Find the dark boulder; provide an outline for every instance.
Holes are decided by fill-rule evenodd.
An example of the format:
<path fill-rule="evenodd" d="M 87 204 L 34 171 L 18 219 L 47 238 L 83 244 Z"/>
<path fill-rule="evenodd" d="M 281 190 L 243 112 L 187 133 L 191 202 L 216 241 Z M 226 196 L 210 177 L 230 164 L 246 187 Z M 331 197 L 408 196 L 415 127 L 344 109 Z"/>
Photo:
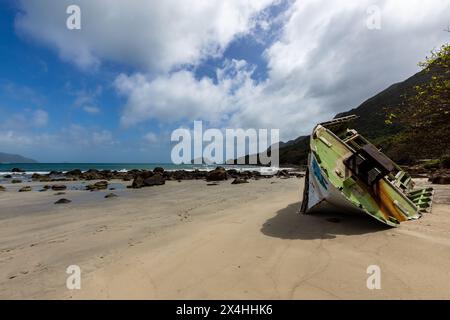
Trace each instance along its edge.
<path fill-rule="evenodd" d="M 155 173 L 154 175 L 148 178 L 144 179 L 144 186 L 148 186 L 163 185 L 165 184 L 165 180 L 163 176 L 159 173 Z"/>
<path fill-rule="evenodd" d="M 66 172 L 66 174 L 64 175 L 69 176 L 78 177 L 82 175 L 82 171 L 78 169 L 76 169 Z"/>
<path fill-rule="evenodd" d="M 239 176 L 240 174 L 241 173 L 237 170 L 235 169 L 229 169 L 228 171 L 227 169 L 227 174 L 233 178 L 235 178 Z"/>
<path fill-rule="evenodd" d="M 103 190 L 107 189 L 108 186 L 108 182 L 106 181 L 100 181 L 93 184 L 88 185 L 86 186 L 86 190 L 94 191 L 97 190 Z"/>
<path fill-rule="evenodd" d="M 450 184 L 450 174 L 436 174 L 429 178 L 429 182 L 430 181 L 434 184 Z"/>
<path fill-rule="evenodd" d="M 159 177 L 155 178 L 155 181 L 162 177 L 163 176 L 159 173 L 155 174 L 151 171 L 147 171 L 146 170 L 135 173 L 134 179 L 132 183 L 131 188 L 141 188 L 145 186 L 152 185 L 154 185 L 151 179 L 152 177 L 157 175 Z M 145 183 L 145 180 L 148 180 L 149 185 Z M 165 183 L 161 183 L 159 184 L 163 184 Z"/>
<path fill-rule="evenodd" d="M 32 188 L 29 186 L 26 186 L 22 187 L 22 188 L 17 191 L 19 192 L 27 192 L 32 191 Z"/>
<path fill-rule="evenodd" d="M 136 188 L 134 189 L 142 188 L 144 185 L 144 178 L 141 176 L 139 175 L 135 177 L 132 183 L 131 188 Z"/>
<path fill-rule="evenodd" d="M 104 179 L 104 178 L 103 174 L 99 171 L 95 169 L 91 169 L 83 173 L 82 174 L 80 177 L 81 179 L 88 180 L 97 180 Z"/>
<path fill-rule="evenodd" d="M 53 204 L 66 204 L 71 202 L 72 201 L 64 198 L 58 200 Z"/>
<path fill-rule="evenodd" d="M 219 181 L 226 180 L 228 179 L 228 175 L 226 171 L 223 167 L 217 167 L 217 168 L 211 171 L 206 174 L 206 180 L 209 181 Z"/>
<path fill-rule="evenodd" d="M 233 182 L 230 184 L 237 184 L 250 183 L 245 179 L 239 178 L 235 178 Z"/>
<path fill-rule="evenodd" d="M 105 198 L 114 198 L 119 196 L 113 193 L 108 193 L 110 194 L 105 195 Z"/>
<path fill-rule="evenodd" d="M 48 175 L 41 175 L 38 180 L 41 182 L 47 182 L 56 180 L 57 179 L 53 179 Z"/>
<path fill-rule="evenodd" d="M 22 183 L 22 180 L 18 179 L 14 179 L 10 181 L 12 182 L 11 183 L 15 184 Z"/>
<path fill-rule="evenodd" d="M 33 181 L 38 180 L 40 179 L 42 175 L 37 173 L 33 173 L 31 177 L 31 178 Z"/>
<path fill-rule="evenodd" d="M 158 173 L 163 174 L 165 170 L 163 170 L 165 169 L 161 167 L 157 167 L 153 169 L 154 174 L 155 173 Z"/>
<path fill-rule="evenodd" d="M 27 172 L 25 170 L 18 168 L 13 168 L 11 171 L 11 172 L 16 173 L 22 173 Z"/>
<path fill-rule="evenodd" d="M 65 185 L 54 185 L 50 187 L 52 188 L 51 189 L 55 191 L 57 191 L 66 190 L 67 188 L 67 186 Z"/>
<path fill-rule="evenodd" d="M 0 192 L 6 191 L 6 188 L 2 186 L 0 186 Z"/>

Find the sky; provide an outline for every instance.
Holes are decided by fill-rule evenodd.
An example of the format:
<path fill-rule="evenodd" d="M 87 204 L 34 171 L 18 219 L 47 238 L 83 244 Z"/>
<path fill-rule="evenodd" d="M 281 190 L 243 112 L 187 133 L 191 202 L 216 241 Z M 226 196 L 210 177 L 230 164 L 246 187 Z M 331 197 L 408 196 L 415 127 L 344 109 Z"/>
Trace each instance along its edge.
<path fill-rule="evenodd" d="M 434 49 L 449 41 L 450 2 L 446 0 L 335 1 L 319 0 L 180 0 L 151 1 L 93 0 L 1 0 L 0 5 L 0 151 L 20 154 L 44 162 L 170 162 L 171 134 L 177 128 L 192 128 L 194 120 L 203 120 L 205 128 L 232 128 L 279 129 L 281 140 L 286 141 L 309 133 L 316 123 L 330 119 L 337 113 L 351 109 L 395 82 L 402 81 L 420 70 L 417 64 Z M 67 29 L 67 9 L 71 4 L 80 7 L 80 29 Z"/>

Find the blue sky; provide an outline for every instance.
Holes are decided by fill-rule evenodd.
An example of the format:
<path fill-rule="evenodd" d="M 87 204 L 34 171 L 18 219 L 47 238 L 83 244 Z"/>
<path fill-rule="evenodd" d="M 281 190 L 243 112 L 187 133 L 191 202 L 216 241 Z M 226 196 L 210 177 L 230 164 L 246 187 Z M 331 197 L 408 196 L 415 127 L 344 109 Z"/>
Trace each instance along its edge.
<path fill-rule="evenodd" d="M 143 1 L 127 4 L 119 0 L 75 1 L 7 1 L 0 2 L 0 151 L 21 154 L 45 162 L 170 162 L 170 132 L 179 127 L 192 127 L 193 120 L 204 120 L 207 127 L 228 128 L 279 128 L 282 140 L 288 140 L 307 133 L 317 121 L 325 120 L 337 113 L 354 107 L 394 82 L 400 81 L 418 71 L 417 64 L 432 49 L 447 41 L 449 34 L 442 31 L 449 25 L 450 9 L 446 1 L 435 0 L 426 5 L 418 1 L 375 1 L 380 13 L 381 28 L 374 30 L 367 27 L 368 6 L 375 2 L 354 2 L 336 1 L 332 5 L 325 1 L 211 1 L 207 3 L 195 1 Z M 65 9 L 70 4 L 77 4 L 81 9 L 82 30 L 67 30 Z"/>

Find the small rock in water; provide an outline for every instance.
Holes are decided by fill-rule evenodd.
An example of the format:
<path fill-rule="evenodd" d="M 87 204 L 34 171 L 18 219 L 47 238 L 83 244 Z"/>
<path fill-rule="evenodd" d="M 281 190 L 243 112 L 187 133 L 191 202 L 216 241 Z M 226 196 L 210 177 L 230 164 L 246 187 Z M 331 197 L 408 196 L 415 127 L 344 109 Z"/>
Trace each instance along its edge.
<path fill-rule="evenodd" d="M 53 204 L 66 204 L 71 202 L 72 201 L 64 198 L 63 198 L 61 199 L 60 199 Z"/>
<path fill-rule="evenodd" d="M 26 172 L 26 171 L 19 168 L 14 168 L 10 171 L 16 173 L 22 173 Z"/>
<path fill-rule="evenodd" d="M 119 196 L 113 193 L 108 193 L 110 194 L 105 195 L 105 198 L 114 198 Z"/>
<path fill-rule="evenodd" d="M 6 191 L 6 188 L 2 186 L 0 186 L 0 193 L 2 191 Z"/>
<path fill-rule="evenodd" d="M 10 182 L 14 184 L 21 183 L 22 183 L 22 180 L 18 179 L 14 179 Z"/>
<path fill-rule="evenodd" d="M 91 184 L 86 186 L 86 190 L 94 191 L 95 190 L 102 190 L 107 189 L 108 185 L 108 182 L 106 181 L 100 181 L 93 184 Z"/>
<path fill-rule="evenodd" d="M 51 189 L 55 191 L 66 190 L 67 188 L 67 186 L 65 185 L 55 185 L 51 186 Z"/>
<path fill-rule="evenodd" d="M 58 192 L 53 195 L 59 196 L 57 195 L 64 195 L 67 193 L 63 192 Z"/>
<path fill-rule="evenodd" d="M 25 186 L 18 190 L 18 192 L 27 192 L 32 191 L 32 188 L 29 186 Z"/>

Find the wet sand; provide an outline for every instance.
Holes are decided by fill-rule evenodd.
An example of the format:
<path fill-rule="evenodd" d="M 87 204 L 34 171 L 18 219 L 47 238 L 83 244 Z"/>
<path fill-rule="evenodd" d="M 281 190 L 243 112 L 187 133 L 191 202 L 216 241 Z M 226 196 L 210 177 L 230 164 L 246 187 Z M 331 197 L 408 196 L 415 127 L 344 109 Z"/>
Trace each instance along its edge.
<path fill-rule="evenodd" d="M 433 212 L 418 220 L 404 223 L 398 228 L 388 228 L 369 217 L 340 214 L 298 215 L 303 179 L 285 179 L 271 178 L 233 186 L 229 180 L 210 187 L 205 181 L 166 182 L 166 185 L 135 190 L 122 189 L 113 191 L 119 198 L 104 199 L 109 190 L 92 192 L 71 190 L 60 196 L 55 196 L 56 191 L 17 193 L 17 189 L 23 185 L 5 185 L 9 191 L 0 193 L 0 298 L 7 299 L 111 299 L 115 298 L 160 299 L 339 299 L 450 299 L 450 186 L 437 186 Z M 77 264 L 81 269 L 81 290 L 67 290 L 66 285 L 66 267 Z M 381 290 L 369 290 L 366 286 L 368 265 L 378 265 L 381 269 Z M 52 204 L 60 198 L 71 199 L 72 203 L 59 205 Z"/>

